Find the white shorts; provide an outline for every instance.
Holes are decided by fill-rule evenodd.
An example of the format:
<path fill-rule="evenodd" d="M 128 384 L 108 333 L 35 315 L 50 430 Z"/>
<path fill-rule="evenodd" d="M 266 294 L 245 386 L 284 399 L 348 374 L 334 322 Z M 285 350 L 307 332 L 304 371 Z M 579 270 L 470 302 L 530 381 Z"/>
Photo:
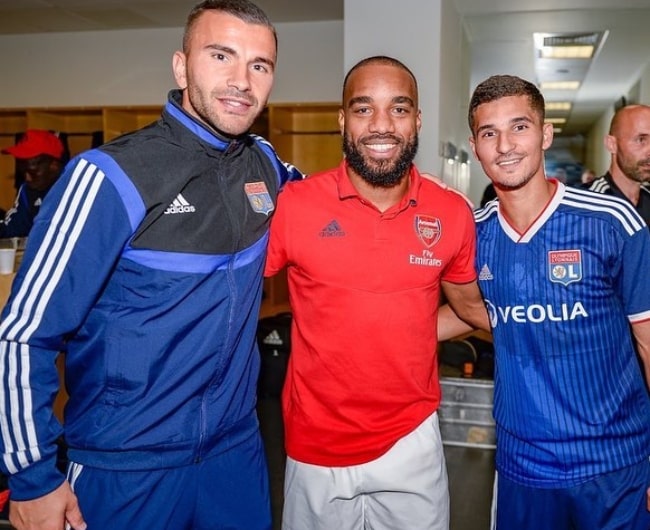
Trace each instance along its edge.
<path fill-rule="evenodd" d="M 437 413 L 434 413 L 412 432 L 401 439 L 385 454 L 373 461 L 359 465 L 344 467 L 325 467 L 302 463 L 287 457 L 284 493 L 285 498 L 282 525 L 282 530 L 449 530 L 449 501 L 447 473 L 440 433 Z"/>

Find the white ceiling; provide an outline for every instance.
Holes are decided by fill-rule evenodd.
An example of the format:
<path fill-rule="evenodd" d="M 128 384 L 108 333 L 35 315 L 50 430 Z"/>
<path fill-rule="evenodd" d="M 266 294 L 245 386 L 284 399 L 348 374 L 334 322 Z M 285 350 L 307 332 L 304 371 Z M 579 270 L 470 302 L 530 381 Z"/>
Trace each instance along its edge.
<path fill-rule="evenodd" d="M 472 87 L 491 74 L 510 73 L 535 81 L 541 80 L 535 68 L 533 44 L 533 32 L 581 32 L 608 31 L 608 36 L 602 48 L 588 69 L 577 95 L 545 93 L 546 99 L 550 101 L 572 96 L 574 104 L 563 133 L 569 135 L 584 133 L 612 103 L 628 93 L 650 60 L 650 0 L 546 0 L 542 3 L 538 0 L 453 0 L 464 21 L 472 46 Z M 0 34 L 12 34 L 168 27 L 180 26 L 196 0 L 0 0 Z M 258 4 L 266 11 L 274 22 L 293 22 L 323 20 L 339 20 L 343 18 L 343 0 L 258 0 Z M 579 63 L 567 63 L 546 72 L 556 78 L 570 78 L 573 70 L 583 69 Z M 410 16 L 407 2 L 402 2 L 400 16 Z M 569 69 L 566 73 L 556 72 L 562 68 Z"/>
<path fill-rule="evenodd" d="M 198 0 L 0 0 L 0 34 L 8 34 L 67 31 L 86 31 L 137 28 L 175 27 L 181 26 L 191 8 L 196 4 Z M 258 0 L 257 4 L 262 7 L 274 22 L 294 22 L 314 20 L 337 20 L 343 18 L 343 0 Z"/>
<path fill-rule="evenodd" d="M 465 18 L 465 26 L 472 45 L 472 68 L 471 81 L 472 87 L 490 75 L 497 73 L 511 73 L 539 83 L 541 73 L 535 69 L 533 32 L 559 33 L 574 33 L 608 31 L 604 44 L 588 68 L 579 91 L 575 94 L 545 92 L 546 101 L 562 100 L 568 95 L 575 99 L 567 124 L 563 128 L 563 135 L 574 135 L 586 132 L 608 107 L 628 93 L 650 61 L 650 0 L 546 0 L 542 3 L 537 0 L 454 0 L 458 10 Z M 566 61 L 543 74 L 555 78 L 570 80 L 574 71 L 582 69 L 579 62 Z M 563 68 L 568 69 L 567 73 L 557 73 Z"/>

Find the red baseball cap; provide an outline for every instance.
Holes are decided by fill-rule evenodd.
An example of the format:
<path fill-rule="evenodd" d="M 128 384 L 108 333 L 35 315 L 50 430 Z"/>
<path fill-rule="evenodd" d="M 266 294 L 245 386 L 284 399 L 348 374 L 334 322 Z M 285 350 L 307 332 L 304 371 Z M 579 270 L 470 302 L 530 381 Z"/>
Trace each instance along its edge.
<path fill-rule="evenodd" d="M 49 131 L 37 129 L 27 129 L 22 138 L 13 146 L 1 150 L 2 153 L 12 155 L 18 159 L 28 159 L 45 154 L 61 160 L 64 152 L 64 147 L 60 139 L 55 135 Z"/>

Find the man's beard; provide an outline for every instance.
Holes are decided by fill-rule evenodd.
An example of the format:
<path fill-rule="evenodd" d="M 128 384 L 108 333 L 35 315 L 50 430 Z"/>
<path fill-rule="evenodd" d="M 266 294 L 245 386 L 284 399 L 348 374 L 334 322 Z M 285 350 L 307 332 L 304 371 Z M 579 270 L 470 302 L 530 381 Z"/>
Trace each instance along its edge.
<path fill-rule="evenodd" d="M 650 180 L 650 160 L 645 159 L 643 160 L 630 160 L 625 157 L 617 155 L 617 162 L 623 174 L 629 179 L 640 183 L 649 182 Z"/>
<path fill-rule="evenodd" d="M 398 184 L 404 175 L 407 174 L 418 150 L 418 135 L 413 136 L 413 139 L 402 147 L 399 157 L 395 160 L 372 160 L 371 164 L 364 157 L 344 131 L 343 140 L 343 150 L 347 162 L 354 172 L 374 187 L 390 188 Z M 367 140 L 385 139 L 398 140 L 394 137 L 389 135 L 376 135 L 369 137 L 363 139 Z"/>
<path fill-rule="evenodd" d="M 226 113 L 221 114 L 216 111 L 212 101 L 220 97 L 230 96 L 245 99 L 249 101 L 251 105 L 257 105 L 257 100 L 252 96 L 233 90 L 219 92 L 215 90 L 208 94 L 203 93 L 197 85 L 191 85 L 188 89 L 188 95 L 190 103 L 195 112 L 201 120 L 215 131 L 223 135 L 230 137 L 235 137 L 243 135 L 249 130 L 258 114 L 251 114 L 246 116 L 229 115 Z"/>
<path fill-rule="evenodd" d="M 496 182 L 492 181 L 495 188 L 507 191 L 512 191 L 520 189 L 527 185 L 535 176 L 535 172 L 531 172 L 518 181 L 513 183 Z"/>

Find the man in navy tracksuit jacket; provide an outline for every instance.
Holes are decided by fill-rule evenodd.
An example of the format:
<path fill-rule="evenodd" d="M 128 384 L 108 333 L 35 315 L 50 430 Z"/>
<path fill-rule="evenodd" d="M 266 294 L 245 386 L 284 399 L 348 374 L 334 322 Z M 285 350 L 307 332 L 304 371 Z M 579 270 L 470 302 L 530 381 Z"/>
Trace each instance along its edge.
<path fill-rule="evenodd" d="M 66 380 L 70 397 L 66 410 L 65 434 L 71 461 L 93 467 L 130 470 L 180 466 L 200 461 L 258 435 L 255 395 L 259 361 L 255 342 L 268 223 L 279 187 L 291 176 L 268 145 L 250 136 L 226 142 L 187 115 L 178 105 L 179 92 L 172 94 L 159 122 L 74 159 L 44 205 L 32 232 L 24 260 L 30 266 L 20 269 L 9 304 L 4 309 L 0 331 L 5 390 L 2 406 L 13 411 L 4 444 L 4 464 L 13 476 L 10 483 L 13 499 L 30 498 L 43 494 L 61 481 L 55 468 L 56 438 L 61 435 L 47 396 L 31 395 L 49 402 L 26 403 L 32 384 L 45 384 L 54 393 L 57 387 L 54 359 L 59 351 L 66 351 Z M 20 390 L 6 391 L 14 383 Z"/>
<path fill-rule="evenodd" d="M 15 145 L 2 149 L 1 153 L 12 155 L 16 161 L 17 176 L 24 182 L 19 186 L 14 204 L 0 222 L 0 238 L 27 237 L 44 198 L 63 171 L 64 165 L 65 148 L 58 136 L 46 130 L 40 129 L 28 129 L 22 135 L 20 139 Z"/>
<path fill-rule="evenodd" d="M 65 436 L 71 463 L 67 476 L 89 530 L 236 528 L 248 530 L 270 528 L 267 471 L 255 408 L 259 361 L 255 336 L 260 305 L 268 225 L 278 190 L 286 180 L 302 177 L 294 168 L 279 161 L 270 145 L 251 135 L 222 135 L 186 111 L 183 91 L 174 90 L 158 122 L 74 158 L 47 197 L 36 220 L 0 326 L 0 410 L 1 470 L 9 474 L 13 506 L 53 493 L 65 480 L 56 469 L 56 441 L 62 430 L 51 409 L 58 386 L 55 357 L 64 350 L 67 389 L 70 396 L 65 412 Z M 200 15 L 237 29 L 246 23 L 225 12 Z"/>

